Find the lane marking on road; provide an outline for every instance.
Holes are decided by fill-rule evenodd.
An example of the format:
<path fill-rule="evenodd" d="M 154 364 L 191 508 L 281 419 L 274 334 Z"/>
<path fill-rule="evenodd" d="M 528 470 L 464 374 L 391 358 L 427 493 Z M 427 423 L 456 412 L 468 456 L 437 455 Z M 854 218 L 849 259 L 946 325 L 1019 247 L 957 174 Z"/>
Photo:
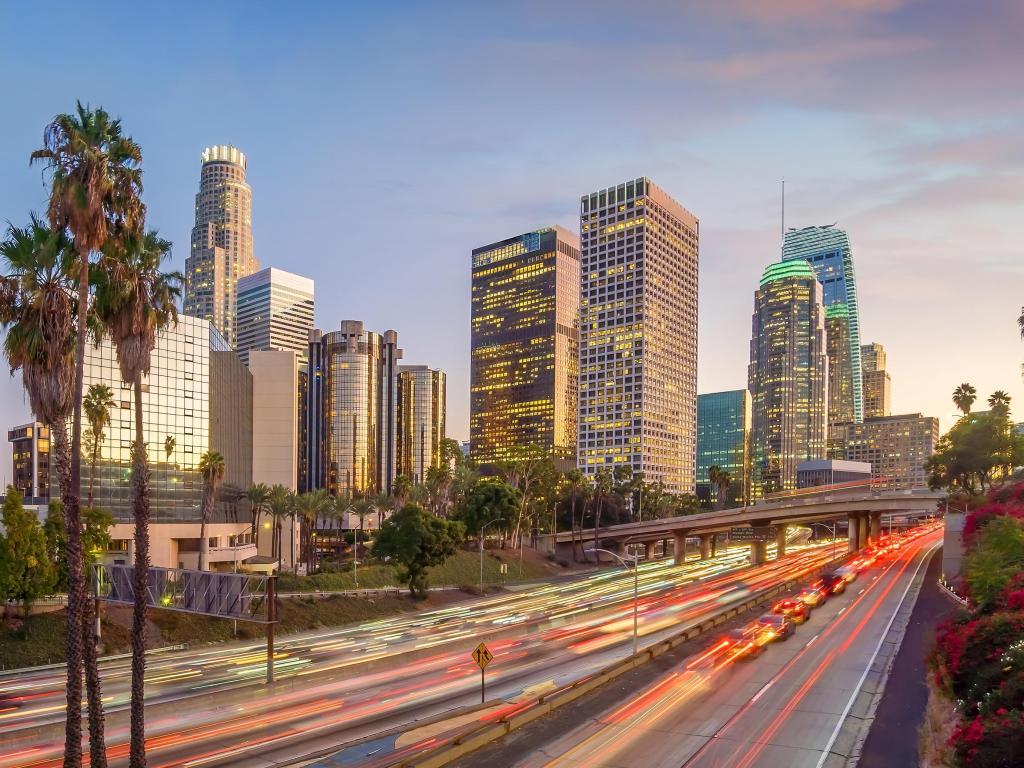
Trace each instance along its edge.
<path fill-rule="evenodd" d="M 813 643 L 817 640 L 820 635 L 820 633 L 814 636 L 809 640 L 807 642 L 804 647 L 807 648 Z"/>
<path fill-rule="evenodd" d="M 754 696 L 751 700 L 751 703 L 756 702 L 773 684 L 775 680 L 771 680 L 762 687 Z"/>
<path fill-rule="evenodd" d="M 943 544 L 942 539 L 929 548 L 918 564 L 913 575 L 903 592 L 900 599 L 879 639 L 874 651 L 848 701 L 827 743 L 815 768 L 821 768 L 830 754 L 831 750 L 854 703 L 863 686 L 867 676 L 875 662 L 894 622 L 902 607 L 911 588 L 915 583 L 922 567 L 928 563 L 935 550 Z"/>
<path fill-rule="evenodd" d="M 846 609 L 846 606 L 840 608 L 836 615 L 841 615 Z"/>

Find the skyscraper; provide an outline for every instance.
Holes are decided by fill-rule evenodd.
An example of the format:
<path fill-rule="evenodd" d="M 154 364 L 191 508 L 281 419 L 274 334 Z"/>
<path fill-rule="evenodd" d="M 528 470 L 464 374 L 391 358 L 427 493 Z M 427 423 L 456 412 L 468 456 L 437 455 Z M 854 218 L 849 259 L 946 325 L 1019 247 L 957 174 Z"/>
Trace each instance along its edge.
<path fill-rule="evenodd" d="M 698 219 L 647 178 L 642 177 L 581 197 L 581 274 L 578 465 L 587 475 L 622 465 L 675 493 L 693 492 L 695 486 L 698 257 L 699 225 Z"/>
<path fill-rule="evenodd" d="M 397 346 L 397 334 L 393 330 L 381 334 L 365 330 L 361 321 L 344 320 L 337 331 L 324 333 L 314 330 L 310 337 L 306 418 L 308 422 L 302 431 L 307 442 L 303 449 L 303 466 L 300 470 L 300 486 L 309 490 L 323 486 L 333 494 L 348 497 L 390 492 L 397 467 L 397 386 L 398 362 L 403 353 Z"/>
<path fill-rule="evenodd" d="M 864 399 L 864 418 L 882 417 L 891 415 L 891 380 L 890 375 L 886 369 L 886 355 L 883 345 L 874 342 L 861 346 L 862 372 Z"/>
<path fill-rule="evenodd" d="M 928 484 L 928 472 L 924 464 L 934 451 L 939 438 L 939 424 L 937 418 L 913 414 L 868 418 L 861 424 L 847 425 L 846 456 L 847 460 L 871 463 L 871 477 L 877 481 L 884 482 L 888 487 L 900 489 L 927 488 Z"/>
<path fill-rule="evenodd" d="M 775 491 L 795 489 L 797 480 L 797 463 L 826 457 L 826 446 L 829 360 L 826 353 L 825 311 L 822 287 L 809 264 L 801 259 L 770 264 L 765 270 L 755 297 L 748 380 L 752 401 L 753 493 L 755 497 Z"/>
<path fill-rule="evenodd" d="M 31 422 L 8 429 L 8 439 L 12 444 L 12 456 L 13 478 L 11 485 L 22 493 L 28 499 L 47 498 L 49 493 L 50 439 L 48 426 L 38 422 Z"/>
<path fill-rule="evenodd" d="M 750 434 L 752 415 L 750 393 L 745 389 L 703 394 L 697 396 L 697 479 L 698 495 L 710 499 L 717 499 L 718 489 L 710 483 L 709 472 L 710 467 L 717 466 L 731 475 L 736 492 L 735 500 L 745 505 L 750 499 Z"/>
<path fill-rule="evenodd" d="M 824 291 L 829 368 L 829 396 L 828 413 L 830 458 L 843 458 L 844 424 L 862 421 L 864 415 L 862 386 L 859 314 L 855 275 L 848 233 L 832 224 L 788 230 L 784 235 L 783 260 L 804 259 L 811 265 Z"/>
<path fill-rule="evenodd" d="M 562 227 L 547 227 L 474 249 L 472 253 L 472 314 L 470 427 L 472 456 L 483 466 L 510 459 L 525 447 L 534 443 L 550 453 L 562 470 L 575 466 L 576 437 L 579 281 L 579 240 Z"/>
<path fill-rule="evenodd" d="M 415 484 L 422 484 L 430 467 L 441 465 L 441 441 L 445 438 L 446 398 L 446 377 L 444 371 L 432 369 L 424 365 L 398 367 L 398 461 L 397 474 L 403 474 Z"/>
<path fill-rule="evenodd" d="M 301 364 L 305 363 L 308 352 L 308 338 L 314 322 L 314 284 L 311 279 L 271 267 L 240 278 L 237 285 L 236 347 L 242 362 L 247 363 L 249 350 L 286 350 L 296 352 Z"/>
<path fill-rule="evenodd" d="M 246 180 L 246 156 L 230 144 L 205 148 L 202 154 L 200 189 L 195 199 L 195 222 L 191 236 L 191 251 L 185 266 L 184 313 L 211 321 L 232 348 L 236 345 L 236 297 L 238 279 L 256 271 L 259 267 L 253 252 L 252 225 L 252 191 Z"/>

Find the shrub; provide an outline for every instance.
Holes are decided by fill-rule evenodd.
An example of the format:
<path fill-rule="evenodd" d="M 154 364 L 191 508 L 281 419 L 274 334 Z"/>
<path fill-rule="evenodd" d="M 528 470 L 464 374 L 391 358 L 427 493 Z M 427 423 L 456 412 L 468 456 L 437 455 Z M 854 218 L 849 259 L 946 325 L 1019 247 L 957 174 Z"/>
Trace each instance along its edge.
<path fill-rule="evenodd" d="M 938 681 L 955 699 L 963 701 L 963 711 L 969 715 L 1007 703 L 1018 705 L 1020 700 L 1003 701 L 1003 695 L 1012 696 L 1016 683 L 1007 687 L 1004 694 L 999 692 L 1000 686 L 1011 677 L 1007 673 L 1017 669 L 1024 670 L 1024 646 L 1017 648 L 1024 636 L 1024 612 L 1003 612 L 965 621 L 961 619 L 945 623 L 938 628 L 933 660 L 939 668 Z"/>
<path fill-rule="evenodd" d="M 955 751 L 959 764 L 973 768 L 1016 768 L 1024 764 L 1024 712 L 1018 709 L 1010 710 L 1001 708 L 989 715 L 978 715 L 962 723 L 954 731 L 949 742 Z"/>

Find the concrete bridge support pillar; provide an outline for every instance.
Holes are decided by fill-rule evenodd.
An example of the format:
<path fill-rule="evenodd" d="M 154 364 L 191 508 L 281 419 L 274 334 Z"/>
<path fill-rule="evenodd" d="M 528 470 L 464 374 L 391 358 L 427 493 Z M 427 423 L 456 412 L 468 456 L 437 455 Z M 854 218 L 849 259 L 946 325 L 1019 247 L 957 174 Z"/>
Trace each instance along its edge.
<path fill-rule="evenodd" d="M 761 541 L 751 542 L 751 565 L 758 566 L 764 564 L 767 559 L 767 542 Z"/>
<path fill-rule="evenodd" d="M 704 560 L 708 559 L 712 556 L 711 551 L 713 534 L 700 534 L 699 538 L 700 542 L 700 559 Z"/>
<path fill-rule="evenodd" d="M 783 524 L 778 526 L 777 539 L 776 543 L 777 549 L 777 558 L 783 558 L 786 554 L 787 532 L 788 525 Z"/>
<path fill-rule="evenodd" d="M 848 551 L 852 553 L 860 550 L 859 533 L 859 523 L 857 513 L 848 514 Z"/>
<path fill-rule="evenodd" d="M 869 545 L 869 541 L 868 535 L 869 531 L 869 513 L 861 513 L 858 517 L 858 524 L 859 528 L 858 533 L 858 541 L 861 549 Z"/>
<path fill-rule="evenodd" d="M 685 561 L 686 553 L 686 531 L 675 531 L 673 534 L 673 550 L 674 564 L 679 565 Z"/>
<path fill-rule="evenodd" d="M 715 558 L 717 554 L 717 534 L 711 534 L 711 557 Z"/>
<path fill-rule="evenodd" d="M 870 515 L 870 526 L 869 535 L 871 543 L 877 543 L 881 537 L 881 512 L 872 512 Z"/>

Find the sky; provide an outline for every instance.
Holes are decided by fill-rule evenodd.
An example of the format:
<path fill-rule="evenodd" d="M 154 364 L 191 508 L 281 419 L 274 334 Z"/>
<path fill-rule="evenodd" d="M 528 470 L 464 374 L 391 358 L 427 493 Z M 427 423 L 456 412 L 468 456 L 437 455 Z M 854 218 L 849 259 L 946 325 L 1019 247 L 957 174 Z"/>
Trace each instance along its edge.
<path fill-rule="evenodd" d="M 448 373 L 448 432 L 457 439 L 468 438 L 470 256 L 471 248 L 554 223 L 577 231 L 579 195 L 646 174 L 700 219 L 699 392 L 745 387 L 753 296 L 760 273 L 780 253 L 780 180 L 786 178 L 786 226 L 836 223 L 850 232 L 859 291 L 862 339 L 886 346 L 895 413 L 921 412 L 952 424 L 951 392 L 962 380 L 974 383 L 982 397 L 1000 388 L 1024 404 L 1023 345 L 1015 322 L 1024 300 L 1021 224 L 1024 212 L 1024 3 L 1002 1 L 763 0 L 549 2 L 136 3 L 117 8 L 82 3 L 2 4 L 0 155 L 0 220 L 22 225 L 46 200 L 40 169 L 27 164 L 48 120 L 81 100 L 108 109 L 143 148 L 148 223 L 175 244 L 173 266 L 184 266 L 204 146 L 231 142 L 246 152 L 253 195 L 255 253 L 262 266 L 278 266 L 315 279 L 317 326 L 334 330 L 342 319 L 361 319 L 373 330 L 397 329 L 406 363 L 438 366 Z M 0 425 L 23 423 L 29 415 L 19 378 L 0 374 Z M 11 475 L 9 450 L 0 472 Z"/>

